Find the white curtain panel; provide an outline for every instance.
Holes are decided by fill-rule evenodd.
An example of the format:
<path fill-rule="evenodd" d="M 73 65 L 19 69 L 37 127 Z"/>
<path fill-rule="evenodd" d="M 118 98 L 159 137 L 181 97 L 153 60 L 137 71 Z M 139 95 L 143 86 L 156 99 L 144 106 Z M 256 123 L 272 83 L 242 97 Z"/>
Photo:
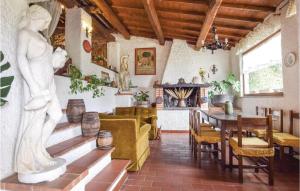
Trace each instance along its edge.
<path fill-rule="evenodd" d="M 42 6 L 49 11 L 50 14 L 52 18 L 51 22 L 48 29 L 44 31 L 43 32 L 48 41 L 50 41 L 50 38 L 54 32 L 56 28 L 60 18 L 60 16 L 62 12 L 62 8 L 60 3 L 56 0 L 50 0 L 50 1 L 39 3 L 38 4 Z"/>

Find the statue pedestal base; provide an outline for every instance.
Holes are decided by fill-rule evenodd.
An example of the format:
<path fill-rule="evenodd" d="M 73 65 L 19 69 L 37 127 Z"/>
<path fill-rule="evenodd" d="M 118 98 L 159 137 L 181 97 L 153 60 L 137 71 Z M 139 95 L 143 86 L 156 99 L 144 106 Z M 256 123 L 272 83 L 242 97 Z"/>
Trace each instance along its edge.
<path fill-rule="evenodd" d="M 66 169 L 66 160 L 64 159 L 58 158 L 54 160 L 56 160 L 57 164 L 48 168 L 47 167 L 44 171 L 36 172 L 38 173 L 24 174 L 18 173 L 18 180 L 23 183 L 33 184 L 36 183 L 47 181 L 52 181 L 59 177 L 60 176 L 65 173 Z"/>

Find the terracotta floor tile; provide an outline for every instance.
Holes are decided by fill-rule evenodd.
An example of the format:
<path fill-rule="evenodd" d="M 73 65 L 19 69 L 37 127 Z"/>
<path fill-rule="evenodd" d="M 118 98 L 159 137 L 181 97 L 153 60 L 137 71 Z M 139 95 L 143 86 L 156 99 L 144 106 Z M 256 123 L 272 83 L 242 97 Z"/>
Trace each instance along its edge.
<path fill-rule="evenodd" d="M 282 165 L 279 160 L 275 160 L 275 186 L 271 187 L 267 185 L 268 176 L 262 172 L 254 173 L 254 171 L 246 170 L 244 172 L 244 184 L 238 183 L 238 176 L 237 169 L 230 173 L 228 169 L 223 171 L 217 160 L 212 160 L 210 156 L 204 154 L 201 163 L 203 168 L 199 169 L 199 161 L 196 161 L 192 156 L 191 149 L 188 143 L 188 134 L 171 134 L 163 133 L 160 141 L 150 141 L 151 153 L 149 158 L 145 163 L 142 169 L 138 172 L 130 172 L 127 180 L 121 190 L 148 191 L 170 191 L 168 190 L 177 191 L 295 191 L 299 189 L 299 160 L 288 158 L 283 171 L 279 171 L 279 165 Z"/>

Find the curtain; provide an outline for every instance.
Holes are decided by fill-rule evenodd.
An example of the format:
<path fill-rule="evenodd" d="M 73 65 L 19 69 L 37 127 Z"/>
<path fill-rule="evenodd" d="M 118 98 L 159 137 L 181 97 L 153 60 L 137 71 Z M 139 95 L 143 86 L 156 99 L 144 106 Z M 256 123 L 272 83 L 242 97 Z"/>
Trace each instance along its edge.
<path fill-rule="evenodd" d="M 52 18 L 51 22 L 48 29 L 44 31 L 43 32 L 43 33 L 49 42 L 50 40 L 50 38 L 54 32 L 56 28 L 60 18 L 60 16 L 62 12 L 62 8 L 60 3 L 56 0 L 49 0 L 51 1 L 39 3 L 41 6 L 48 10 Z"/>

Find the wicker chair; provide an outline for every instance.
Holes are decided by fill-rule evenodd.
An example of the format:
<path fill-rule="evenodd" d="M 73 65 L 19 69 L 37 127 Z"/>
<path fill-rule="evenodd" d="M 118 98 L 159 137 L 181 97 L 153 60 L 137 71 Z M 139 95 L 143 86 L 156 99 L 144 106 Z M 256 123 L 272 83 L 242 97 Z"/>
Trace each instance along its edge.
<path fill-rule="evenodd" d="M 193 136 L 193 145 L 194 157 L 197 159 L 199 152 L 199 160 L 200 158 L 199 166 L 201 169 L 201 153 L 204 152 L 209 152 L 214 154 L 216 158 L 218 157 L 218 153 L 220 150 L 218 147 L 218 143 L 221 141 L 220 132 L 216 131 L 211 127 L 213 126 L 208 126 L 200 122 L 200 112 L 196 111 L 195 111 L 193 115 L 194 119 L 193 126 L 194 133 Z M 203 144 L 204 145 L 211 147 L 213 146 L 213 149 L 202 149 Z"/>
<path fill-rule="evenodd" d="M 253 168 L 257 171 L 258 169 L 262 169 L 268 173 L 269 177 L 269 186 L 274 184 L 274 152 L 272 128 L 272 118 L 271 114 L 266 117 L 257 118 L 257 117 L 253 118 L 249 117 L 241 117 L 241 115 L 238 115 L 238 137 L 230 137 L 229 142 L 229 164 L 231 171 L 234 166 L 233 163 L 233 157 L 236 157 L 238 161 L 239 178 L 239 182 L 243 184 L 243 168 Z M 247 127 L 264 128 L 267 130 L 266 140 L 255 137 L 242 137 L 242 129 L 249 128 Z M 256 163 L 253 165 L 243 165 L 243 157 L 247 157 Z"/>

